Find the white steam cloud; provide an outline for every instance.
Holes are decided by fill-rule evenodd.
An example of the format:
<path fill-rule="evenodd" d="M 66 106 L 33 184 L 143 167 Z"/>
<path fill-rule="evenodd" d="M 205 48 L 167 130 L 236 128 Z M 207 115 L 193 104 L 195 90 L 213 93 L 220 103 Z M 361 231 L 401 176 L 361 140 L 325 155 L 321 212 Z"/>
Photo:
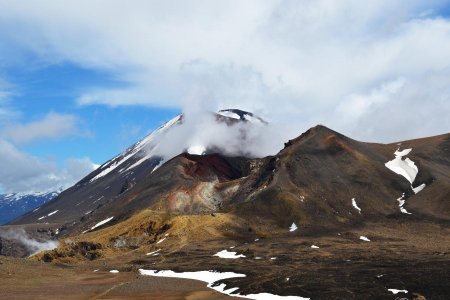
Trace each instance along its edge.
<path fill-rule="evenodd" d="M 201 110 L 189 110 L 183 114 L 183 120 L 181 125 L 177 126 L 173 126 L 168 130 L 161 137 L 155 141 L 157 143 L 147 148 L 148 154 L 160 156 L 167 160 L 181 153 L 189 150 L 189 148 L 206 149 L 213 152 L 216 151 L 222 154 L 230 156 L 262 157 L 275 154 L 282 149 L 285 142 L 292 137 L 292 132 L 287 128 L 263 123 L 257 120 L 246 122 L 240 121 L 230 125 L 225 122 L 216 120 L 216 115 L 210 112 Z"/>
<path fill-rule="evenodd" d="M 30 238 L 23 228 L 15 229 L 7 228 L 9 229 L 4 229 L 0 228 L 0 238 L 17 241 L 26 248 L 30 255 L 31 256 L 36 254 L 42 251 L 52 250 L 58 247 L 59 243 L 55 241 L 48 240 L 43 242 Z"/>

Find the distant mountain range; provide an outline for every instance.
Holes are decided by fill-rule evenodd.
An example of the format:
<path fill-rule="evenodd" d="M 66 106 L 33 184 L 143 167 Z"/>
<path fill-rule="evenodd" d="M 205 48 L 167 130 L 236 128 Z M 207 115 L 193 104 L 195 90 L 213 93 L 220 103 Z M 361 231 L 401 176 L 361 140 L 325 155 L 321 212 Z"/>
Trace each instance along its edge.
<path fill-rule="evenodd" d="M 54 191 L 56 192 L 34 193 L 20 193 L 0 194 L 0 225 L 7 223 L 11 221 L 19 216 L 24 214 L 37 208 L 56 197 L 61 191 Z"/>

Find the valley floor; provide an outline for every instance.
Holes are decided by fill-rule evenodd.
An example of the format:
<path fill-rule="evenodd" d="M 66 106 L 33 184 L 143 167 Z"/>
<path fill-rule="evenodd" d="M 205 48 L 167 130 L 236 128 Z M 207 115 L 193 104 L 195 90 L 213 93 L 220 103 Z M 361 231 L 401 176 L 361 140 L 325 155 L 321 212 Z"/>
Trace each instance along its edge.
<path fill-rule="evenodd" d="M 58 262 L 46 263 L 30 260 L 0 257 L 0 299 L 176 299 L 232 299 L 205 287 L 206 283 L 198 281 L 141 276 L 138 269 L 163 270 L 173 270 L 178 272 L 215 270 L 223 272 L 228 271 L 246 274 L 245 278 L 232 278 L 223 281 L 228 288 L 239 287 L 239 293 L 246 294 L 267 292 L 279 295 L 294 295 L 314 299 L 450 299 L 450 228 L 448 224 L 441 223 L 388 219 L 381 224 L 368 222 L 362 227 L 330 233 L 305 233 L 302 228 L 271 237 L 250 233 L 245 238 L 219 237 L 208 240 L 185 240 L 183 236 L 169 235 L 163 241 L 132 250 L 126 250 L 106 258 L 69 264 Z M 236 259 L 224 259 L 213 255 L 221 250 L 233 251 L 246 256 Z M 393 294 L 397 290 L 407 290 L 407 293 Z M 158 255 L 145 255 L 159 249 Z M 120 270 L 116 275 L 111 270 Z"/>
<path fill-rule="evenodd" d="M 0 299 L 143 299 L 158 300 L 163 299 L 176 300 L 239 299 L 224 295 L 207 288 L 203 282 L 183 279 L 165 278 L 157 278 L 140 276 L 130 268 L 116 274 L 110 273 L 106 265 L 99 266 L 94 264 L 90 266 L 71 266 L 57 265 L 12 258 L 0 257 Z M 104 269 L 93 273 L 95 267 Z"/>

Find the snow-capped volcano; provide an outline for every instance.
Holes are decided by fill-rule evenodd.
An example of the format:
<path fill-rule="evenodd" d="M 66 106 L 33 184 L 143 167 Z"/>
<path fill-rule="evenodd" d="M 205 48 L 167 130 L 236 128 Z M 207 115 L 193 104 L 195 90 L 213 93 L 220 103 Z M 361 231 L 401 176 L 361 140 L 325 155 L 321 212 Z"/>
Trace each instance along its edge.
<path fill-rule="evenodd" d="M 236 109 L 226 109 L 217 113 L 205 112 L 198 114 L 181 114 L 173 118 L 136 143 L 120 154 L 103 164 L 75 185 L 62 193 L 58 198 L 63 200 L 44 205 L 40 211 L 32 212 L 24 217 L 31 221 L 42 222 L 50 222 L 67 221 L 80 215 L 88 216 L 107 203 L 115 200 L 122 194 L 154 172 L 162 165 L 181 153 L 200 155 L 218 153 L 229 156 L 261 157 L 278 151 L 282 145 L 271 145 L 271 149 L 265 143 L 273 143 L 264 138 L 268 123 L 252 113 Z M 73 209 L 67 211 L 69 201 Z M 59 212 L 49 216 L 54 210 Z"/>
<path fill-rule="evenodd" d="M 252 113 L 236 109 L 220 110 L 217 114 L 211 113 L 206 113 L 200 116 L 193 116 L 181 114 L 168 121 L 122 153 L 99 167 L 96 171 L 96 175 L 89 180 L 92 182 L 116 170 L 120 173 L 132 172 L 134 168 L 148 161 L 158 162 L 155 167 L 177 155 L 184 152 L 191 154 L 200 155 L 210 153 L 222 153 L 230 155 L 243 155 L 254 156 L 250 147 L 245 142 L 254 143 L 254 131 L 262 130 L 261 125 L 267 125 L 266 121 Z"/>

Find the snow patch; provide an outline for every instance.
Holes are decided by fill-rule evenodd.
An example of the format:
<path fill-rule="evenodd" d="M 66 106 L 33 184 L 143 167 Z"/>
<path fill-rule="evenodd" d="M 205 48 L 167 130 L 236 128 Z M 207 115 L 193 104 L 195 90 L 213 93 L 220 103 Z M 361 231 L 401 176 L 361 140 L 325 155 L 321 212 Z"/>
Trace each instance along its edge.
<path fill-rule="evenodd" d="M 359 239 L 367 242 L 370 242 L 370 239 L 365 236 L 360 236 Z"/>
<path fill-rule="evenodd" d="M 291 232 L 293 232 L 297 230 L 298 229 L 297 225 L 293 222 L 290 227 L 289 230 Z"/>
<path fill-rule="evenodd" d="M 417 175 L 418 169 L 414 162 L 408 158 L 404 159 L 402 158 L 410 153 L 412 149 L 406 149 L 402 151 L 398 150 L 394 152 L 395 158 L 389 162 L 385 163 L 385 166 L 394 172 L 402 176 L 408 180 L 412 185 Z"/>
<path fill-rule="evenodd" d="M 228 251 L 226 250 L 222 250 L 213 255 L 213 256 L 217 256 L 221 258 L 230 259 L 244 258 L 247 257 L 241 254 L 238 255 L 237 252 Z"/>
<path fill-rule="evenodd" d="M 319 249 L 321 247 L 314 245 L 312 245 L 311 248 L 315 249 Z"/>
<path fill-rule="evenodd" d="M 119 273 L 119 271 L 117 270 L 110 270 L 110 273 Z"/>
<path fill-rule="evenodd" d="M 156 243 L 159 244 L 165 241 L 167 239 L 165 238 L 164 238 L 160 240 Z"/>
<path fill-rule="evenodd" d="M 415 194 L 417 194 L 421 191 L 427 186 L 425 185 L 427 184 L 423 183 L 422 184 L 415 188 L 412 188 L 412 190 L 413 190 Z"/>
<path fill-rule="evenodd" d="M 109 218 L 108 218 L 96 224 L 92 227 L 91 228 L 90 230 L 94 230 L 96 228 L 105 224 L 113 219 L 115 217 L 111 217 Z"/>
<path fill-rule="evenodd" d="M 157 170 L 157 169 L 163 165 L 164 161 L 165 160 L 161 160 L 152 170 L 151 173 L 152 173 Z"/>
<path fill-rule="evenodd" d="M 146 254 L 148 256 L 153 255 L 151 256 L 155 256 L 155 254 L 160 254 L 158 252 L 162 250 L 160 249 L 153 251 Z"/>
<path fill-rule="evenodd" d="M 47 215 L 48 217 L 53 215 L 57 213 L 59 210 L 56 210 L 52 212 Z"/>
<path fill-rule="evenodd" d="M 384 165 L 392 171 L 406 178 L 410 182 L 412 191 L 416 194 L 423 190 L 426 186 L 425 182 L 414 188 L 412 185 L 418 173 L 418 169 L 414 162 L 407 158 L 403 160 L 402 158 L 410 153 L 413 149 L 407 149 L 400 151 L 397 149 L 394 154 L 395 154 L 395 159 L 388 162 Z M 405 203 L 405 198 L 404 200 L 405 193 L 401 197 L 396 200 L 399 202 L 400 212 L 407 214 L 411 214 L 403 207 Z"/>
<path fill-rule="evenodd" d="M 397 200 L 399 204 L 400 211 L 405 214 L 412 214 L 410 213 L 403 207 L 405 203 L 405 199 L 404 198 L 405 194 L 404 194 L 399 198 Z"/>
<path fill-rule="evenodd" d="M 218 292 L 234 297 L 239 297 L 248 299 L 261 300 L 306 300 L 310 299 L 297 296 L 280 296 L 267 293 L 251 294 L 247 295 L 231 294 L 240 288 L 235 287 L 226 289 L 226 284 L 222 284 L 214 286 L 215 282 L 226 279 L 233 278 L 237 278 L 246 277 L 246 275 L 232 272 L 222 272 L 208 271 L 186 272 L 182 272 L 178 273 L 168 270 L 163 271 L 149 270 L 139 269 L 139 273 L 142 275 L 158 277 L 178 278 L 189 279 L 197 280 L 202 281 L 207 283 L 207 287 L 215 290 Z"/>
<path fill-rule="evenodd" d="M 395 295 L 399 293 L 408 293 L 408 291 L 406 290 L 393 289 L 389 289 L 387 290 L 391 292 Z"/>
<path fill-rule="evenodd" d="M 222 110 L 224 111 L 219 111 L 218 114 L 229 118 L 238 119 L 239 121 L 240 117 L 238 114 L 237 114 L 230 111 Z"/>
<path fill-rule="evenodd" d="M 358 209 L 358 211 L 361 215 L 361 210 L 358 206 L 356 202 L 355 198 L 352 198 L 352 205 L 357 211 Z"/>

